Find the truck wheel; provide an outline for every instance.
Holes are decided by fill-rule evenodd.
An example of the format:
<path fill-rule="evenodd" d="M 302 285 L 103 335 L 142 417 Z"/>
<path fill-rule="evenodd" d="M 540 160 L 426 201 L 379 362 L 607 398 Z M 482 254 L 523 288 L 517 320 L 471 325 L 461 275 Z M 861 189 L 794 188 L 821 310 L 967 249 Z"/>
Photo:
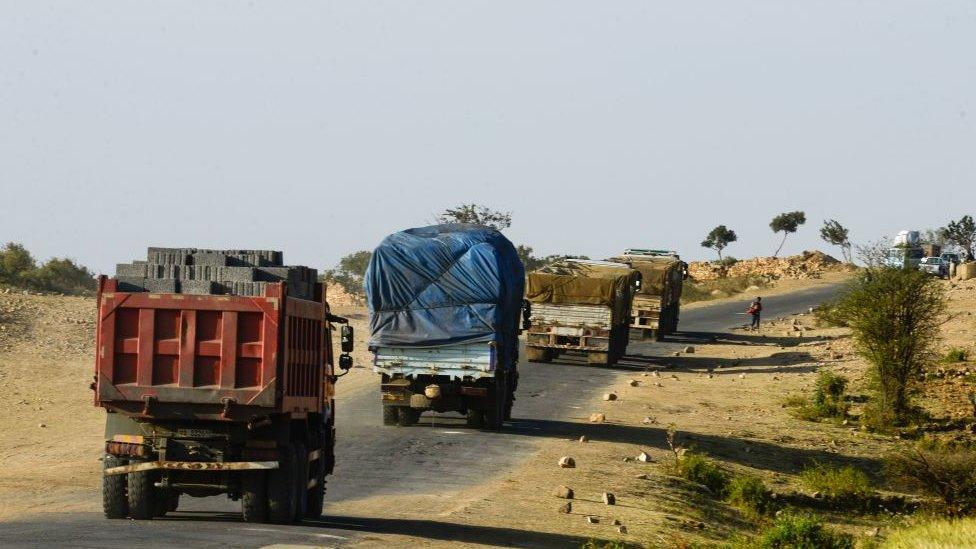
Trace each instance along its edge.
<path fill-rule="evenodd" d="M 154 517 L 159 518 L 164 517 L 170 511 L 171 501 L 171 492 L 168 490 L 157 489 L 154 498 Z M 157 477 L 153 479 L 154 483 L 159 479 L 159 475 L 155 475 Z"/>
<path fill-rule="evenodd" d="M 296 462 L 294 486 L 295 508 L 295 522 L 299 522 L 305 517 L 308 510 L 308 482 L 310 477 L 309 470 L 308 451 L 306 445 L 302 442 L 296 442 L 295 447 Z"/>
<path fill-rule="evenodd" d="M 314 473 L 314 477 L 316 480 L 316 486 L 308 490 L 308 500 L 307 509 L 305 515 L 306 518 L 317 519 L 322 515 L 325 491 L 325 452 L 323 448 L 317 461 L 311 462 L 310 471 Z"/>
<path fill-rule="evenodd" d="M 268 518 L 270 522 L 281 524 L 294 522 L 295 514 L 294 480 L 295 476 L 295 456 L 292 446 L 287 445 L 279 448 L 279 468 L 270 470 L 268 477 L 267 491 L 268 501 Z"/>
<path fill-rule="evenodd" d="M 156 489 L 154 485 L 155 475 L 155 471 L 141 471 L 127 474 L 129 516 L 133 519 L 138 520 L 148 520 L 153 518 L 157 510 L 156 499 Z"/>
<path fill-rule="evenodd" d="M 128 514 L 127 485 L 127 475 L 121 474 L 119 475 L 103 475 L 102 489 L 103 509 L 104 516 L 109 519 L 117 519 L 126 518 Z M 121 459 L 111 455 L 106 455 L 103 460 L 103 469 L 107 469 L 128 464 L 128 460 Z"/>
<path fill-rule="evenodd" d="M 529 362 L 547 363 L 552 361 L 552 354 L 550 350 L 551 349 L 534 347 L 526 347 L 526 357 Z"/>
<path fill-rule="evenodd" d="M 591 351 L 587 353 L 587 361 L 589 365 L 600 366 L 607 366 L 609 363 L 609 356 L 608 352 L 596 351 Z"/>
<path fill-rule="evenodd" d="M 395 425 L 397 422 L 398 413 L 397 411 L 397 407 L 388 405 L 382 405 L 383 421 L 383 425 Z"/>
<path fill-rule="evenodd" d="M 167 510 L 170 512 L 174 512 L 178 510 L 180 499 L 180 493 L 176 491 L 171 491 L 169 498 L 168 506 Z"/>
<path fill-rule="evenodd" d="M 483 410 L 469 408 L 466 413 L 466 422 L 468 427 L 475 429 L 480 429 L 484 427 L 485 421 L 485 415 Z"/>
<path fill-rule="evenodd" d="M 419 420 L 422 411 L 404 406 L 402 407 L 397 407 L 398 416 L 397 417 L 397 422 L 399 426 L 404 427 L 415 425 Z"/>
<path fill-rule="evenodd" d="M 484 427 L 489 430 L 497 431 L 502 428 L 507 405 L 508 395 L 508 386 L 506 381 L 506 377 L 499 377 L 495 379 L 495 384 L 493 392 L 493 401 L 488 409 L 484 411 L 485 423 Z"/>
<path fill-rule="evenodd" d="M 251 471 L 243 473 L 242 480 L 242 513 L 244 522 L 255 523 L 262 523 L 268 521 L 268 474 L 264 471 Z"/>

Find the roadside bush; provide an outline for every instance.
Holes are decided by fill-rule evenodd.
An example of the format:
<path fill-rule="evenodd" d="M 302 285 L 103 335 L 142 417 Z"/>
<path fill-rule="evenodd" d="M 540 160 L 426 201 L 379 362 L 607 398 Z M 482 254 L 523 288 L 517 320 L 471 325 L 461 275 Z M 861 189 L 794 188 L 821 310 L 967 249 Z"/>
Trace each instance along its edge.
<path fill-rule="evenodd" d="M 93 272 L 67 258 L 53 258 L 39 267 L 27 249 L 16 243 L 8 243 L 0 251 L 0 282 L 12 286 L 39 291 L 79 295 L 89 294 L 95 291 L 96 283 Z"/>
<path fill-rule="evenodd" d="M 947 520 L 937 520 L 923 523 L 904 529 L 897 530 L 891 533 L 883 545 L 883 549 L 916 549 L 922 547 L 929 549 L 951 549 L 971 546 L 976 538 L 976 519 L 969 519 Z"/>
<path fill-rule="evenodd" d="M 811 468 L 805 469 L 800 476 L 800 481 L 808 490 L 819 492 L 826 497 L 831 499 L 853 501 L 868 497 L 873 493 L 871 481 L 864 472 L 852 466 L 836 467 L 819 464 Z"/>
<path fill-rule="evenodd" d="M 726 496 L 730 480 L 729 474 L 713 460 L 705 455 L 697 452 L 687 451 L 676 461 L 674 471 L 675 475 L 704 486 L 718 498 L 722 498 Z"/>
<path fill-rule="evenodd" d="M 786 398 L 785 405 L 795 408 L 794 415 L 800 419 L 811 421 L 819 421 L 825 419 L 845 419 L 850 406 L 846 400 L 846 389 L 848 382 L 847 378 L 826 370 L 820 370 L 811 399 L 794 396 Z"/>
<path fill-rule="evenodd" d="M 727 499 L 728 503 L 742 511 L 747 515 L 756 518 L 766 515 L 774 509 L 774 501 L 770 492 L 762 481 L 755 477 L 744 475 L 739 475 L 732 478 L 728 484 L 727 493 Z"/>
<path fill-rule="evenodd" d="M 753 546 L 757 548 L 768 549 L 854 549 L 854 538 L 848 534 L 837 532 L 823 525 L 818 516 L 796 515 L 789 513 L 785 513 L 776 519 L 773 525 L 764 531 L 755 542 Z"/>
<path fill-rule="evenodd" d="M 891 454 L 885 458 L 885 475 L 900 488 L 918 491 L 939 498 L 941 512 L 950 517 L 958 517 L 976 511 L 976 445 L 968 441 L 941 440 L 933 437 L 926 437 L 914 444 Z"/>
<path fill-rule="evenodd" d="M 968 359 L 968 354 L 966 350 L 959 348 L 950 348 L 942 358 L 942 362 L 947 363 L 953 363 L 966 362 Z"/>
<path fill-rule="evenodd" d="M 850 326 L 857 351 L 870 363 L 871 405 L 865 408 L 864 420 L 875 428 L 884 429 L 909 423 L 918 416 L 911 400 L 921 373 L 934 361 L 940 325 L 945 317 L 946 303 L 945 290 L 941 284 L 920 271 L 894 268 L 873 268 L 865 271 L 851 283 L 836 303 L 835 308 L 836 317 Z"/>

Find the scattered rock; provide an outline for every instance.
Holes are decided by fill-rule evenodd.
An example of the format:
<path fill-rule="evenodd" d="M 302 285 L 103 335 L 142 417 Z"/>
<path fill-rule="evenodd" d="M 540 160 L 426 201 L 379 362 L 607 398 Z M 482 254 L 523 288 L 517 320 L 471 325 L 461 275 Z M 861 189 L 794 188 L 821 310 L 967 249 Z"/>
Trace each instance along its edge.
<path fill-rule="evenodd" d="M 578 442 L 582 444 L 588 442 L 589 438 L 585 435 L 581 435 L 579 439 L 578 438 Z"/>
<path fill-rule="evenodd" d="M 617 400 L 617 395 L 614 393 L 608 393 L 603 395 L 603 400 L 606 401 L 613 401 Z"/>
<path fill-rule="evenodd" d="M 586 518 L 586 522 L 590 524 L 598 524 L 600 521 L 598 517 L 592 516 L 587 516 Z"/>
<path fill-rule="evenodd" d="M 605 413 L 594 413 L 589 416 L 589 421 L 593 423 L 604 423 L 606 420 Z"/>
<path fill-rule="evenodd" d="M 744 373 L 740 373 L 738 377 L 740 378 L 738 379 L 744 379 L 746 377 Z"/>
<path fill-rule="evenodd" d="M 626 527 L 627 526 L 622 525 L 618 526 L 617 530 L 619 534 L 627 534 L 628 532 Z"/>
<path fill-rule="evenodd" d="M 639 385 L 639 381 L 637 380 L 632 380 L 634 379 L 630 380 L 629 385 L 632 387 L 636 387 Z"/>
<path fill-rule="evenodd" d="M 45 428 L 47 427 L 45 423 L 41 423 L 37 425 L 39 426 L 37 427 L 41 428 Z"/>
<path fill-rule="evenodd" d="M 574 499 L 574 491 L 570 488 L 564 485 L 561 485 L 554 490 L 553 495 L 558 498 L 563 499 Z"/>
<path fill-rule="evenodd" d="M 658 378 L 660 378 L 660 372 L 656 370 L 652 372 L 653 377 Z"/>
<path fill-rule="evenodd" d="M 674 357 L 680 357 L 681 355 L 681 353 L 677 351 L 676 351 L 672 353 L 673 358 Z"/>
<path fill-rule="evenodd" d="M 564 468 L 575 468 L 576 464 L 574 458 L 568 456 L 564 456 L 559 459 L 558 463 L 559 467 Z"/>
<path fill-rule="evenodd" d="M 611 521 L 611 525 L 616 526 L 620 526 L 621 524 L 621 523 L 618 519 L 614 519 Z"/>
<path fill-rule="evenodd" d="M 648 463 L 649 463 L 653 462 L 653 458 L 648 454 L 645 452 L 641 452 L 637 457 L 636 459 L 641 462 Z"/>
<path fill-rule="evenodd" d="M 635 478 L 639 480 L 648 480 L 648 478 L 649 478 L 647 474 L 640 474 L 635 476 Z"/>
<path fill-rule="evenodd" d="M 642 424 L 648 425 L 652 424 L 656 424 L 657 422 L 655 418 L 648 416 L 642 420 Z"/>
<path fill-rule="evenodd" d="M 568 501 L 558 507 L 558 513 L 569 514 L 572 512 L 572 501 Z"/>
<path fill-rule="evenodd" d="M 602 500 L 605 505 L 611 506 L 616 504 L 616 500 L 614 494 L 607 492 L 602 493 Z"/>
<path fill-rule="evenodd" d="M 692 354 L 695 353 L 695 347 L 691 346 L 687 346 L 684 348 L 684 352 L 688 354 Z"/>
<path fill-rule="evenodd" d="M 870 529 L 865 532 L 865 535 L 872 538 L 876 538 L 880 536 L 880 527 L 875 527 L 871 529 Z"/>
<path fill-rule="evenodd" d="M 656 382 L 655 385 L 657 387 L 663 387 L 663 384 L 659 382 Z"/>

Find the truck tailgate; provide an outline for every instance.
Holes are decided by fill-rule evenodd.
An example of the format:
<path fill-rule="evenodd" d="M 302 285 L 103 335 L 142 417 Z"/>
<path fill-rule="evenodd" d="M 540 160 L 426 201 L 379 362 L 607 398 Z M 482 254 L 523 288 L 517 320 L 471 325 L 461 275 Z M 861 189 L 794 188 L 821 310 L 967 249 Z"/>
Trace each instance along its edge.
<path fill-rule="evenodd" d="M 610 307 L 599 305 L 578 305 L 533 303 L 531 310 L 531 320 L 533 324 L 546 325 L 554 324 L 558 326 L 551 331 L 560 335 L 580 335 L 579 328 L 586 327 L 607 330 L 612 328 L 612 311 Z M 569 330 L 565 334 L 558 332 L 563 327 Z"/>
<path fill-rule="evenodd" d="M 494 376 L 495 360 L 495 346 L 489 343 L 481 342 L 477 343 L 450 345 L 438 347 L 377 347 L 374 357 L 374 371 L 388 375 L 396 373 L 407 376 L 420 375 L 442 375 L 454 378 L 473 377 L 474 379 Z"/>

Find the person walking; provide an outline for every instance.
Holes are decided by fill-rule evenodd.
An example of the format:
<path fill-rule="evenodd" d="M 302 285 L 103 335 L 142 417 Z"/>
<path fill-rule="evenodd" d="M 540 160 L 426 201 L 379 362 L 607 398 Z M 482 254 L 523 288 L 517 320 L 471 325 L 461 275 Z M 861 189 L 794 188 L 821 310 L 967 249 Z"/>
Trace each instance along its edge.
<path fill-rule="evenodd" d="M 761 297 L 757 297 L 750 305 L 747 310 L 747 314 L 751 315 L 751 330 L 757 330 L 760 328 L 760 321 L 762 309 L 762 304 Z"/>

